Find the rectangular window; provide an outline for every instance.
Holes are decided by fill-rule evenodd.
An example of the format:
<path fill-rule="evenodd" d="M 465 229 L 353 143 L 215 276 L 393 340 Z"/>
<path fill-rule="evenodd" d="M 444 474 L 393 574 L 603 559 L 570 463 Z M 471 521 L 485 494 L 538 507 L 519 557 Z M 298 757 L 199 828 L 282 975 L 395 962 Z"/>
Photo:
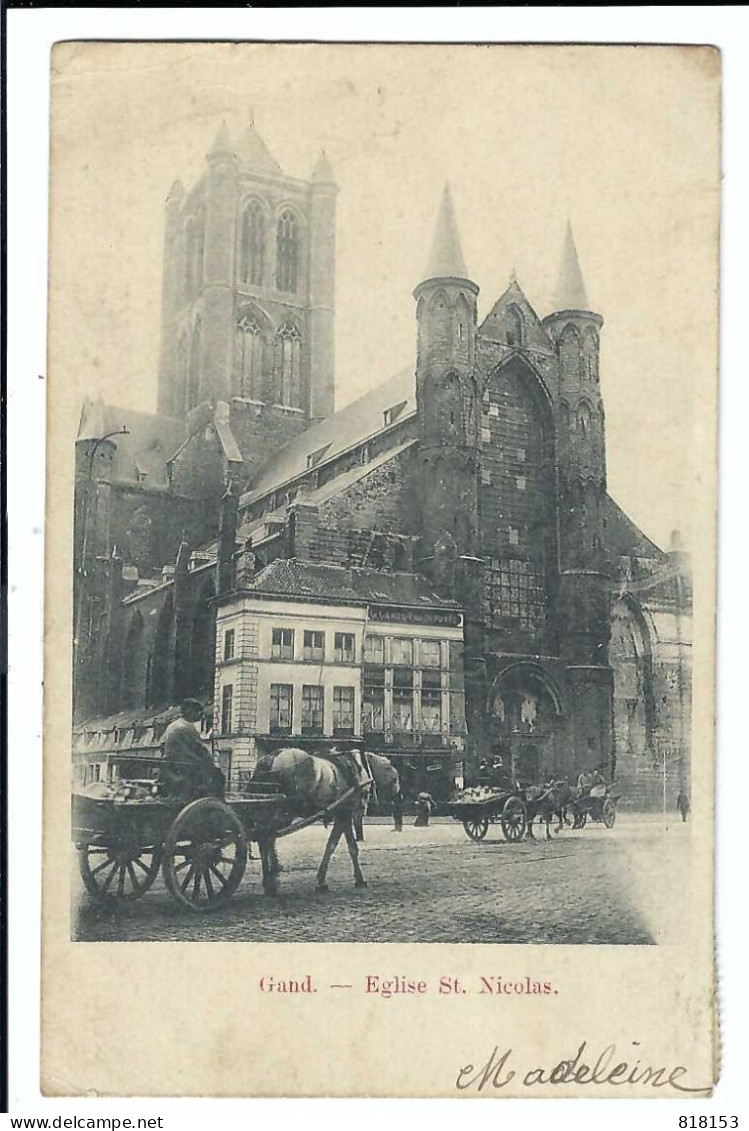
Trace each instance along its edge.
<path fill-rule="evenodd" d="M 441 667 L 441 646 L 440 641 L 422 640 L 420 643 L 420 653 L 421 665 L 425 667 Z"/>
<path fill-rule="evenodd" d="M 270 734 L 291 734 L 292 728 L 293 686 L 285 684 L 270 684 Z"/>
<path fill-rule="evenodd" d="M 482 469 L 481 475 L 482 483 L 485 485 L 491 485 L 492 480 L 490 471 L 486 469 Z"/>
<path fill-rule="evenodd" d="M 525 462 L 526 458 L 526 449 L 520 447 L 517 451 L 517 458 L 518 462 Z"/>
<path fill-rule="evenodd" d="M 375 664 L 384 664 L 384 636 L 368 635 L 365 637 L 364 652 L 364 659 L 366 663 Z"/>
<path fill-rule="evenodd" d="M 272 631 L 272 637 L 271 656 L 275 659 L 294 659 L 294 630 L 286 628 L 274 628 Z"/>
<path fill-rule="evenodd" d="M 411 639 L 407 638 L 393 638 L 391 643 L 392 653 L 392 661 L 393 665 L 411 666 L 413 662 L 412 645 Z"/>
<path fill-rule="evenodd" d="M 94 782 L 99 782 L 101 779 L 101 764 L 97 763 L 89 764 L 89 783 Z"/>
<path fill-rule="evenodd" d="M 510 527 L 508 531 L 509 543 L 512 545 L 519 545 L 519 533 L 516 528 Z"/>
<path fill-rule="evenodd" d="M 394 670 L 393 675 L 393 730 L 397 732 L 412 732 L 413 728 L 413 672 L 404 670 Z"/>
<path fill-rule="evenodd" d="M 525 491 L 527 483 L 526 478 L 522 476 L 516 478 L 516 486 L 518 490 Z"/>
<path fill-rule="evenodd" d="M 490 428 L 486 427 L 481 427 L 481 439 L 482 443 L 491 443 L 491 432 Z"/>
<path fill-rule="evenodd" d="M 385 728 L 384 715 L 384 693 L 385 675 L 384 668 L 376 666 L 364 666 L 363 678 L 362 726 L 365 733 L 384 733 Z"/>
<path fill-rule="evenodd" d="M 334 661 L 342 663 L 353 663 L 355 659 L 355 638 L 353 634 L 345 633 L 334 633 Z"/>
<path fill-rule="evenodd" d="M 324 633 L 320 631 L 311 631 L 305 630 L 303 638 L 303 659 L 309 661 L 324 661 L 325 641 Z"/>
<path fill-rule="evenodd" d="M 225 685 L 222 690 L 221 711 L 221 730 L 223 734 L 228 734 L 232 732 L 233 714 L 233 685 Z"/>
<path fill-rule="evenodd" d="M 223 658 L 225 661 L 234 659 L 235 653 L 235 629 L 227 629 L 224 634 L 224 643 Z"/>
<path fill-rule="evenodd" d="M 302 711 L 301 730 L 303 735 L 322 735 L 324 723 L 324 710 L 323 687 L 314 685 L 304 685 L 302 689 Z"/>
<path fill-rule="evenodd" d="M 424 671 L 422 675 L 421 708 L 421 730 L 428 734 L 440 733 L 442 728 L 442 699 L 441 678 L 438 672 Z"/>
<path fill-rule="evenodd" d="M 333 736 L 349 736 L 354 734 L 354 699 L 355 691 L 353 687 L 333 687 Z"/>

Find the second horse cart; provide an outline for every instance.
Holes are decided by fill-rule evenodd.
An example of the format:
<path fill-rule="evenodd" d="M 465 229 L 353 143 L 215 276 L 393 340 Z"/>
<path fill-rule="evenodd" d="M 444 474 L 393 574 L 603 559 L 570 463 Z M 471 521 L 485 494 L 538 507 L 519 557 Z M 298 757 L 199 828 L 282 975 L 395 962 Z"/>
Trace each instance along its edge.
<path fill-rule="evenodd" d="M 528 816 L 525 802 L 517 792 L 497 790 L 467 791 L 457 799 L 449 803 L 450 813 L 454 820 L 462 822 L 465 832 L 471 840 L 479 842 L 485 838 L 491 824 L 499 824 L 506 840 L 512 842 L 521 841 L 526 831 Z"/>

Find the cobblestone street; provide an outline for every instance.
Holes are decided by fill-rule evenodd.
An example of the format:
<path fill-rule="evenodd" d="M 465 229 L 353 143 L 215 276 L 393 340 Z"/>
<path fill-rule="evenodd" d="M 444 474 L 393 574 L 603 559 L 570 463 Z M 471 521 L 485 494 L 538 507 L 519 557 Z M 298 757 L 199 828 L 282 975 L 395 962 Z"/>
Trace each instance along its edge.
<path fill-rule="evenodd" d="M 228 906 L 213 914 L 197 917 L 176 907 L 159 877 L 146 896 L 122 909 L 96 906 L 84 891 L 75 860 L 74 892 L 80 908 L 74 917 L 76 938 L 88 941 L 138 941 L 425 942 L 624 944 L 661 942 L 684 929 L 688 907 L 676 908 L 673 892 L 688 890 L 689 826 L 671 822 L 665 826 L 661 817 L 621 815 L 613 831 L 594 825 L 577 832 L 565 831 L 548 844 L 539 828 L 537 842 L 505 843 L 497 826 L 490 829 L 486 842 L 475 844 L 468 840 L 461 825 L 441 818 L 424 830 L 407 823 L 402 834 L 395 834 L 388 820 L 368 821 L 360 858 L 369 887 L 354 889 L 350 858 L 341 842 L 329 870 L 330 893 L 323 895 L 314 892 L 315 873 L 325 843 L 326 831 L 317 825 L 278 842 L 283 869 L 279 898 L 262 895 L 259 861 L 249 861 L 245 879 Z"/>

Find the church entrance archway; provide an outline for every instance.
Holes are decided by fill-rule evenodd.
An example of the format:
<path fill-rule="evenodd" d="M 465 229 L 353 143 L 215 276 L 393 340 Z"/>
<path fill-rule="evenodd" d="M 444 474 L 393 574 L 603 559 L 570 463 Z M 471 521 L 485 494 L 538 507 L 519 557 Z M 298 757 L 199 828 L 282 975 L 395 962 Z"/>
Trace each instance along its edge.
<path fill-rule="evenodd" d="M 524 785 L 540 784 L 557 771 L 560 764 L 563 735 L 563 712 L 561 698 L 556 685 L 547 672 L 534 664 L 515 664 L 506 669 L 497 676 L 490 692 L 488 704 L 489 726 L 492 759 L 495 766 L 501 758 L 503 775 Z"/>

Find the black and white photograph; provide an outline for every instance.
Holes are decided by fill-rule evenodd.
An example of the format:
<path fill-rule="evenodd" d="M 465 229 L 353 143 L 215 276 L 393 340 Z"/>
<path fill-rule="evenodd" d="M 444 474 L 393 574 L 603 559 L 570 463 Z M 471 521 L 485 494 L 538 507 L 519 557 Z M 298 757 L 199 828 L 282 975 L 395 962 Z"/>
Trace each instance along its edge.
<path fill-rule="evenodd" d="M 69 803 L 67 936 L 83 963 L 90 944 L 325 944 L 332 971 L 324 985 L 303 964 L 267 961 L 255 980 L 260 995 L 356 994 L 368 1001 L 420 995 L 527 998 L 529 1009 L 566 995 L 549 957 L 603 947 L 612 962 L 657 963 L 656 951 L 699 954 L 693 1004 L 698 1016 L 690 1088 L 709 1092 L 711 937 L 713 559 L 719 56 L 712 48 L 254 44 L 58 43 L 52 54 L 49 396 L 64 408 L 52 423 L 61 481 L 53 485 L 56 518 L 69 533 L 55 561 L 55 592 L 70 605 L 55 642 L 55 729 L 45 757 Z M 336 944 L 459 944 L 471 971 L 417 974 L 372 961 L 364 978 L 336 974 Z"/>

